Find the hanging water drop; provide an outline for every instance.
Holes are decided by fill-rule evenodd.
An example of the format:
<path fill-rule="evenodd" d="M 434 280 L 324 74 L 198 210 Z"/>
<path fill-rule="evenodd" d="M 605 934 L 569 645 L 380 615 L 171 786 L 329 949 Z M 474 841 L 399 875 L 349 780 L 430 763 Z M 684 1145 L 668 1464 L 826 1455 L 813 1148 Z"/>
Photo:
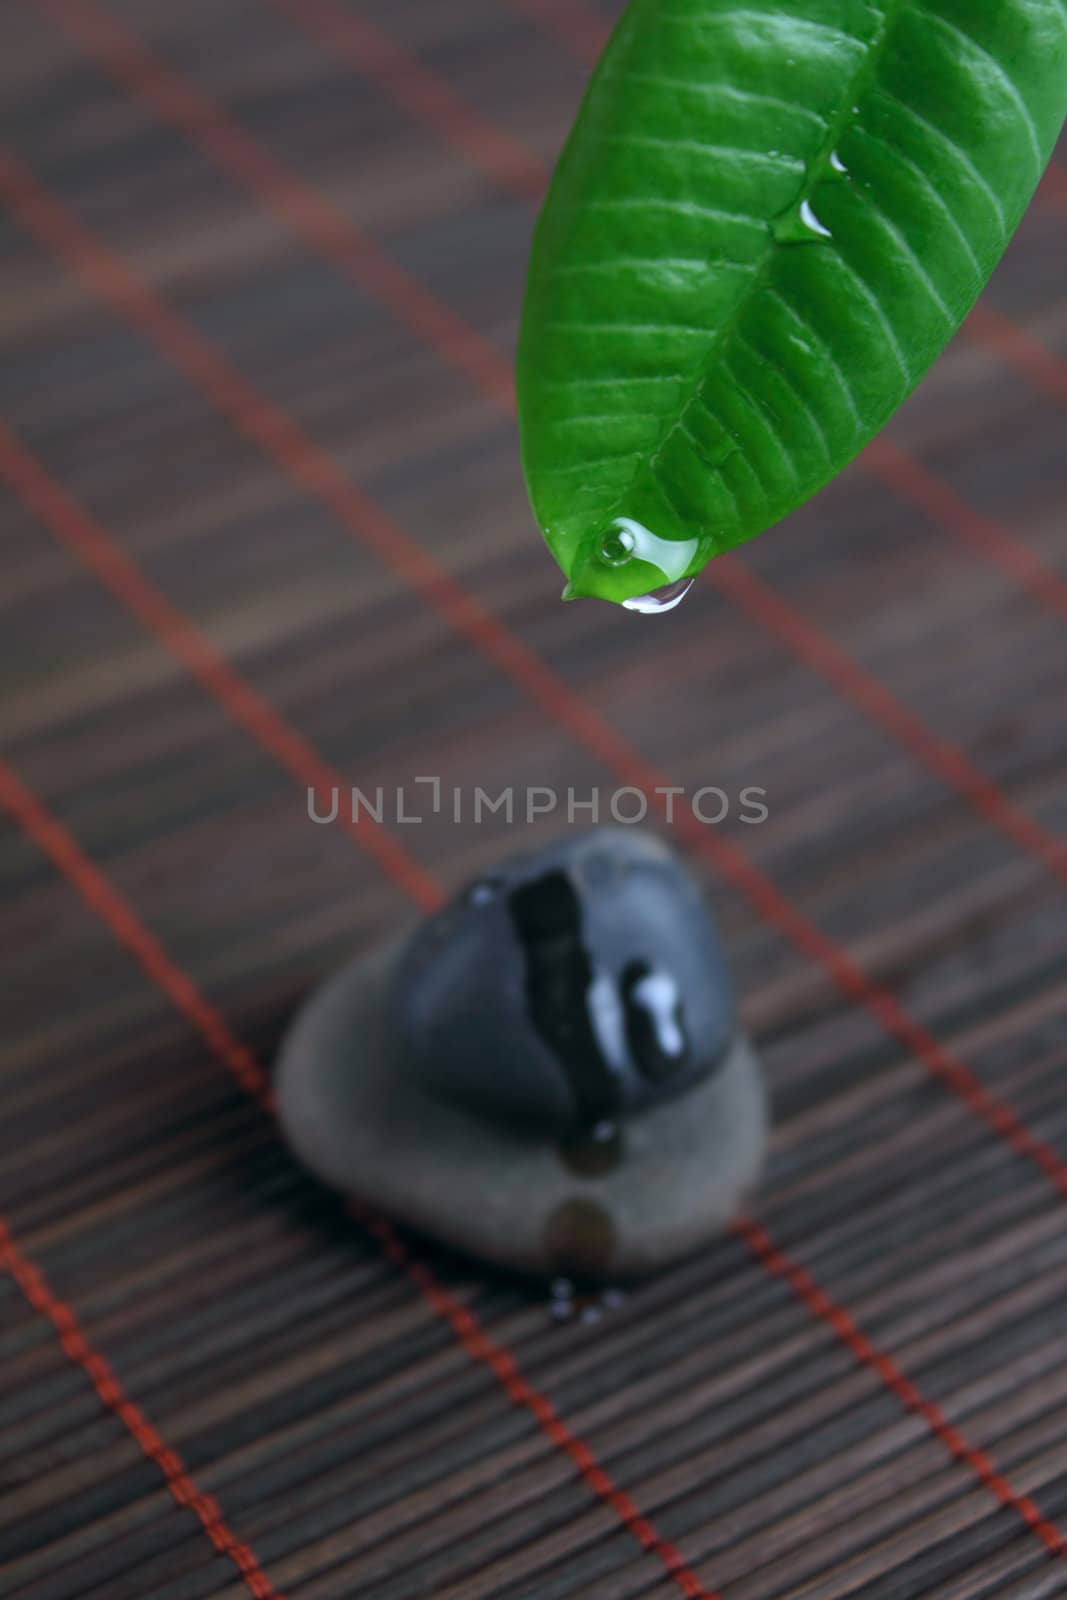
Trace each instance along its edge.
<path fill-rule="evenodd" d="M 649 614 L 666 612 L 675 608 L 690 590 L 695 580 L 692 576 L 663 586 L 644 595 L 626 599 L 622 603 L 625 609 Z"/>
<path fill-rule="evenodd" d="M 848 170 L 835 149 L 830 153 L 829 160 L 829 165 L 834 172 L 842 175 L 847 174 Z"/>

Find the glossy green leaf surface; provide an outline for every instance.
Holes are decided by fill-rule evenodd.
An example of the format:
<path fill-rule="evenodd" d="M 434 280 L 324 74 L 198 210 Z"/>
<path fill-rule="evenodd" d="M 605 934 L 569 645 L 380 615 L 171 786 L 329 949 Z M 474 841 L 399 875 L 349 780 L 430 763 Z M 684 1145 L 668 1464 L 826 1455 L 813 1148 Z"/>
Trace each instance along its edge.
<path fill-rule="evenodd" d="M 1003 251 L 1040 177 L 1067 111 L 1067 4 L 1054 0 L 633 0 L 600 61 L 544 205 L 531 256 L 517 370 L 524 469 L 536 517 L 574 593 L 622 601 L 698 571 L 710 558 L 771 526 L 833 477 L 878 431 L 955 332 Z"/>

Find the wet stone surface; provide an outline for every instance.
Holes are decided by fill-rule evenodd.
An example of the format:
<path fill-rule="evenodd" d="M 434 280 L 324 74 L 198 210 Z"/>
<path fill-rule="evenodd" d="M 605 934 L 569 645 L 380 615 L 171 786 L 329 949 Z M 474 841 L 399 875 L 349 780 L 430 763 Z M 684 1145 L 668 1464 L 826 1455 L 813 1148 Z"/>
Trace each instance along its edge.
<path fill-rule="evenodd" d="M 344 969 L 310 1000 L 283 1043 L 277 1090 L 283 1125 L 298 1156 L 325 1181 L 450 1244 L 506 1267 L 591 1283 L 656 1269 L 724 1229 L 759 1172 L 765 1138 L 765 1105 L 757 1064 L 736 1025 L 733 989 L 716 931 L 695 885 L 667 847 L 648 833 L 606 829 L 567 838 L 543 851 L 505 863 L 404 939 Z"/>

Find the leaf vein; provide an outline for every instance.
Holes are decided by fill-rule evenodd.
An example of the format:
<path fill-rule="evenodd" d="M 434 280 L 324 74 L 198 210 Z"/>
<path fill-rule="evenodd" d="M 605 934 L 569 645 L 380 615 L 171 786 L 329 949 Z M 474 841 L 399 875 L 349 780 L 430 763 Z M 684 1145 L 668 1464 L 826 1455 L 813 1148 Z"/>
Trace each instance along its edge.
<path fill-rule="evenodd" d="M 796 485 L 800 485 L 800 476 L 797 463 L 781 437 L 779 430 L 759 396 L 753 393 L 739 373 L 731 350 L 727 346 L 723 359 L 736 388 L 749 405 L 753 414 L 773 445 L 778 456 Z"/>
<path fill-rule="evenodd" d="M 703 81 L 683 77 L 677 78 L 659 73 L 646 73 L 627 70 L 626 82 L 636 82 L 673 91 L 690 91 L 714 98 L 720 97 L 746 105 L 769 107 L 812 122 L 821 130 L 827 127 L 825 119 L 809 108 L 772 95 L 741 88 L 721 81 Z"/>
<path fill-rule="evenodd" d="M 970 34 L 953 22 L 942 16 L 909 4 L 906 8 L 927 23 L 949 34 L 957 46 L 961 44 L 973 53 L 981 57 L 992 66 L 1019 111 L 1031 145 L 1035 164 L 1035 177 L 1042 170 L 1041 142 L 1032 115 L 1020 90 L 1002 62 L 992 54 Z"/>
<path fill-rule="evenodd" d="M 779 170 L 804 171 L 804 163 L 800 158 L 728 145 L 724 145 L 691 138 L 679 138 L 627 131 L 618 133 L 601 135 L 602 142 L 626 147 L 659 148 L 675 152 L 682 150 L 697 152 L 720 161 L 740 160 Z"/>
<path fill-rule="evenodd" d="M 854 185 L 853 196 L 867 207 L 869 211 L 894 242 L 907 261 L 915 277 L 951 328 L 955 329 L 956 319 L 944 300 L 929 273 L 922 263 L 908 239 L 888 216 L 872 195 Z"/>
<path fill-rule="evenodd" d="M 1005 214 L 998 195 L 990 183 L 970 157 L 949 134 L 891 91 L 883 86 L 872 92 L 877 98 L 887 101 L 894 109 L 902 112 L 941 143 L 973 180 L 987 201 L 995 216 L 1003 238 L 1007 226 Z"/>
<path fill-rule="evenodd" d="M 709 270 L 728 269 L 749 272 L 753 270 L 752 263 L 696 257 L 646 257 L 620 256 L 607 261 L 572 263 L 555 269 L 556 276 L 573 276 L 588 273 L 610 273 L 629 268 L 642 270 L 653 268 L 677 269 L 686 268 Z"/>
<path fill-rule="evenodd" d="M 895 145 L 864 128 L 858 127 L 853 132 L 854 139 L 861 139 L 879 146 L 906 168 L 923 186 L 957 237 L 976 273 L 982 275 L 983 270 L 964 228 L 938 187 L 920 167 Z"/>
<path fill-rule="evenodd" d="M 605 211 L 626 210 L 663 209 L 708 220 L 736 223 L 744 225 L 764 233 L 769 230 L 766 220 L 750 215 L 702 205 L 689 199 L 676 199 L 658 196 L 619 196 L 613 197 L 594 198 L 587 203 L 587 209 Z"/>
<path fill-rule="evenodd" d="M 772 367 L 789 391 L 798 407 L 818 438 L 827 461 L 832 463 L 832 453 L 825 430 L 815 411 L 799 389 L 779 357 L 759 348 L 751 342 L 741 330 L 737 328 L 735 336 L 740 345 L 757 360 Z"/>
<path fill-rule="evenodd" d="M 547 330 L 632 335 L 667 335 L 676 334 L 708 337 L 709 329 L 704 325 L 665 322 L 634 322 L 549 320 L 544 325 Z"/>
<path fill-rule="evenodd" d="M 556 476 L 572 475 L 576 473 L 593 474 L 599 467 L 613 464 L 619 461 L 629 459 L 644 459 L 646 454 L 644 450 L 630 450 L 609 453 L 596 458 L 579 462 L 565 464 L 547 463 L 542 470 Z"/>
<path fill-rule="evenodd" d="M 655 418 L 657 414 L 653 412 L 646 412 L 630 409 L 625 412 L 593 413 L 582 413 L 554 420 L 552 426 L 556 429 L 560 429 L 592 424 L 629 422 L 636 419 Z"/>
<path fill-rule="evenodd" d="M 777 290 L 769 286 L 766 290 L 767 296 L 782 308 L 806 338 L 813 339 L 823 355 L 838 384 L 858 433 L 863 429 L 862 417 L 855 396 L 846 376 L 825 339 L 803 314 Z"/>
<path fill-rule="evenodd" d="M 686 375 L 681 373 L 664 373 L 666 374 L 604 375 L 595 377 L 575 376 L 562 379 L 546 380 L 545 388 L 569 390 L 598 387 L 615 387 L 621 385 L 677 383 L 686 381 Z"/>
<path fill-rule="evenodd" d="M 722 25 L 753 24 L 776 29 L 780 23 L 792 41 L 799 32 L 807 33 L 811 38 L 829 42 L 836 46 L 846 44 L 865 52 L 869 44 L 841 28 L 830 26 L 812 18 L 801 17 L 792 12 L 780 14 L 769 8 L 765 10 L 740 7 L 697 17 L 688 12 L 683 13 L 660 8 L 659 20 L 697 27 L 705 30 Z"/>
<path fill-rule="evenodd" d="M 883 305 L 876 294 L 854 266 L 838 254 L 837 261 L 842 271 L 872 310 L 903 377 L 909 389 L 915 381 L 894 328 Z"/>

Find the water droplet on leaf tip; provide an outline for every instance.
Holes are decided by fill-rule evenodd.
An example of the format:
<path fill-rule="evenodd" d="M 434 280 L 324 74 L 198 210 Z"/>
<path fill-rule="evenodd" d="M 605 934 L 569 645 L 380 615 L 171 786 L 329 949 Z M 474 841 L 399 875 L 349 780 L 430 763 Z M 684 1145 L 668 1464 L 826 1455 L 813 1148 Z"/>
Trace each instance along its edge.
<path fill-rule="evenodd" d="M 830 152 L 829 161 L 830 166 L 835 173 L 846 174 L 848 170 L 835 150 Z"/>
<path fill-rule="evenodd" d="M 622 602 L 624 609 L 645 614 L 657 614 L 674 609 L 690 590 L 695 580 L 692 576 L 678 580 L 643 595 L 629 598 Z"/>
<path fill-rule="evenodd" d="M 678 539 L 661 537 L 632 517 L 620 516 L 614 520 L 600 547 L 600 557 L 607 565 L 620 566 L 632 559 L 638 559 L 657 569 L 667 582 L 677 580 L 687 571 L 698 551 L 699 543 L 698 539 Z"/>

